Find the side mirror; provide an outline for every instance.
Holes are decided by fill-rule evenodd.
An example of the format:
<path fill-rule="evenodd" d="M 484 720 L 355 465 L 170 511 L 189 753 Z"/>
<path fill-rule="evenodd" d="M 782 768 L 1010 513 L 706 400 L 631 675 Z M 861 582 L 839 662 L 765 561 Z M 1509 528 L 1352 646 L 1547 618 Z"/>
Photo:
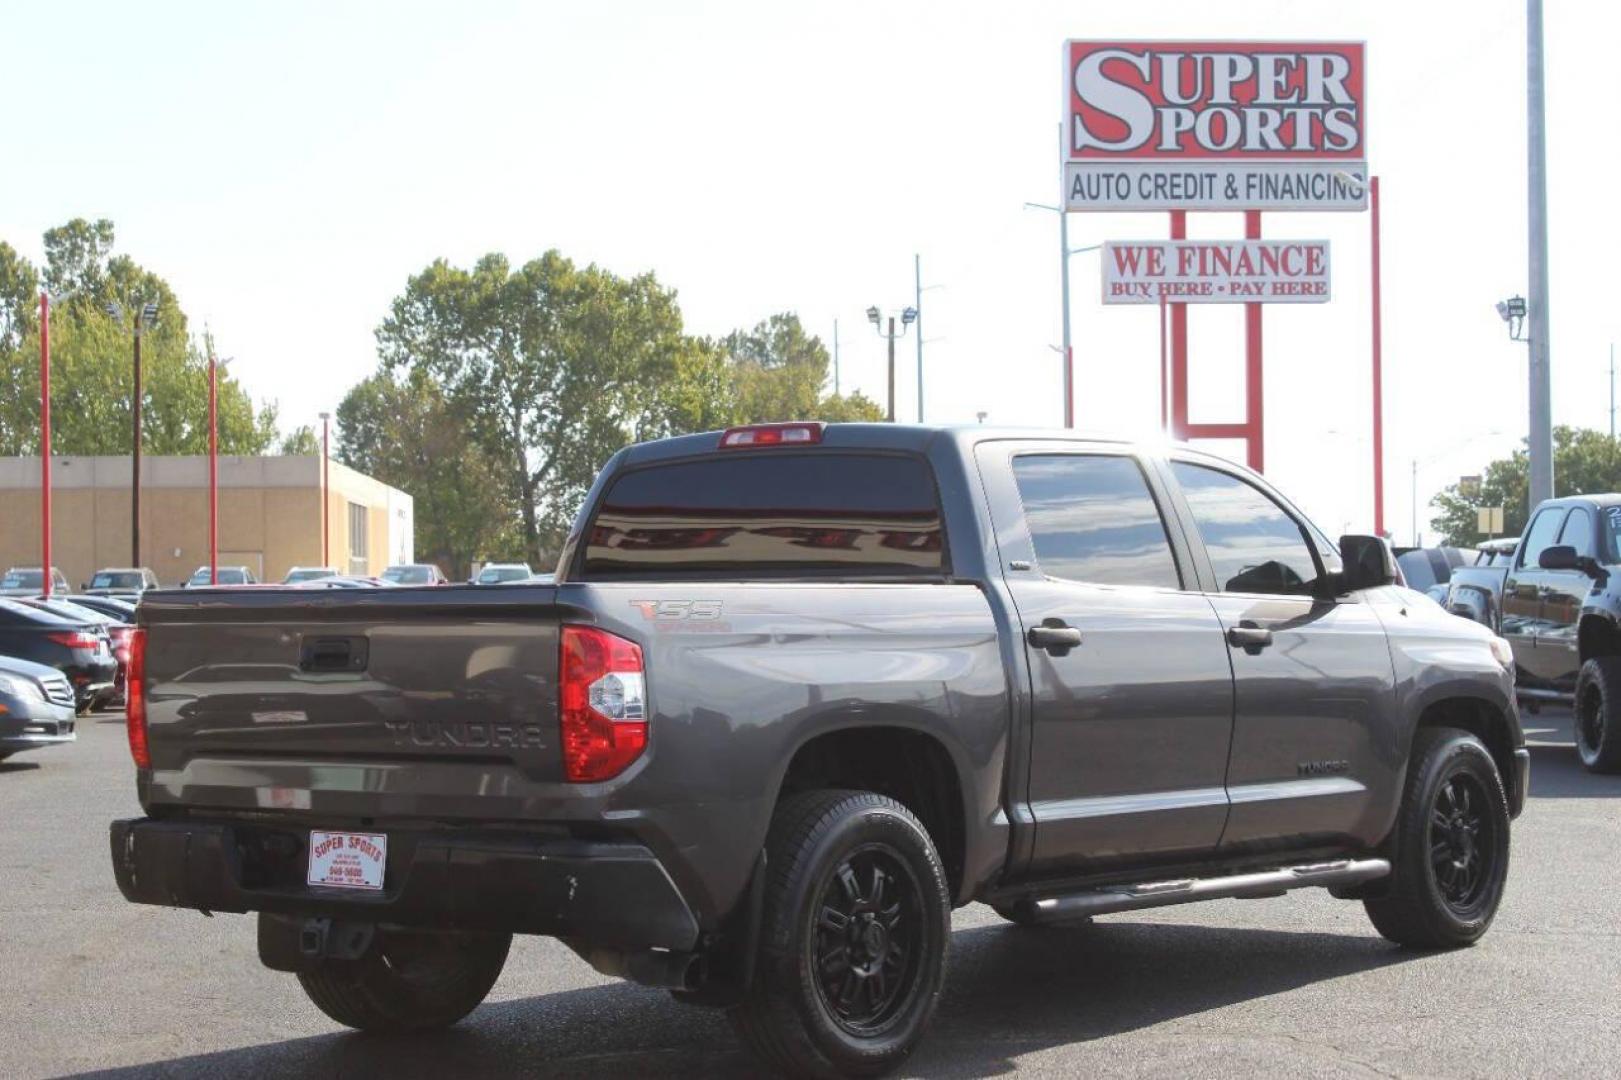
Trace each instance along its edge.
<path fill-rule="evenodd" d="M 1554 545 L 1542 550 L 1539 556 L 1538 564 L 1541 569 L 1550 570 L 1575 570 L 1579 568 L 1579 561 L 1574 547 L 1570 545 Z"/>
<path fill-rule="evenodd" d="M 1400 580 L 1394 554 L 1386 541 L 1376 536 L 1351 534 L 1340 537 L 1339 544 L 1343 565 L 1339 578 L 1339 593 L 1343 594 L 1355 591 L 1394 584 Z"/>

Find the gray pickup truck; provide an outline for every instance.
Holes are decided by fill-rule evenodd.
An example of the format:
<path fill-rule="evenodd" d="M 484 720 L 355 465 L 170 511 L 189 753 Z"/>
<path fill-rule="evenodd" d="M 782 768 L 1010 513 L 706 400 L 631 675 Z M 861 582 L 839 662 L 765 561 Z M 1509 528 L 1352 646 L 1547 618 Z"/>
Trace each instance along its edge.
<path fill-rule="evenodd" d="M 1510 644 L 1516 659 L 1518 694 L 1534 708 L 1543 700 L 1569 701 L 1573 706 L 1575 743 L 1582 765 L 1594 772 L 1621 772 L 1621 578 L 1621 493 L 1562 497 L 1538 504 L 1520 539 L 1492 548 L 1485 562 L 1455 570 L 1444 604 L 1450 611 L 1488 626 Z"/>
<path fill-rule="evenodd" d="M 1529 771 L 1504 643 L 1396 584 L 1389 547 L 1367 536 L 1332 543 L 1257 475 L 1208 455 L 1025 431 L 802 423 L 757 426 L 631 446 L 608 461 L 579 514 L 551 585 L 334 591 L 188 589 L 147 594 L 131 672 L 130 741 L 144 817 L 111 825 L 111 857 L 121 892 L 133 902 L 257 915 L 261 961 L 297 976 L 315 1005 L 345 1025 L 388 1032 L 446 1025 L 474 1010 L 500 973 L 513 933 L 556 935 L 598 969 L 728 1009 L 743 1040 L 771 1066 L 812 1075 L 874 1075 L 897 1065 L 921 1039 L 945 980 L 952 907 L 982 900 L 1020 927 L 1219 897 L 1271 896 L 1313 885 L 1361 902 L 1384 937 L 1419 949 L 1470 945 L 1486 931 L 1506 887 L 1510 823 L 1525 801 Z"/>

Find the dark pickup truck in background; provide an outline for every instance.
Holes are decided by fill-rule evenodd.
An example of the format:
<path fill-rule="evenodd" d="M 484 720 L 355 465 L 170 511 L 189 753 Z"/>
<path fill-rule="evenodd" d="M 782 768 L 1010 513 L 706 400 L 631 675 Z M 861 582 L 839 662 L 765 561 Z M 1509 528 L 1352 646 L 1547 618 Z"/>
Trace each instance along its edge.
<path fill-rule="evenodd" d="M 144 818 L 113 823 L 110 849 L 119 887 L 131 902 L 257 914 L 260 959 L 297 976 L 316 1006 L 352 1027 L 389 1031 L 448 1025 L 475 1008 L 499 974 L 513 933 L 555 934 L 599 969 L 728 1009 L 745 1041 L 768 1063 L 799 1074 L 874 1074 L 896 1066 L 921 1038 L 945 979 L 952 907 L 979 899 L 1019 925 L 1317 885 L 1363 902 L 1379 933 L 1414 948 L 1466 946 L 1486 932 L 1506 885 L 1510 822 L 1526 800 L 1528 765 L 1503 641 L 1396 584 L 1389 547 L 1363 536 L 1333 544 L 1258 476 L 1208 455 L 1021 431 L 801 423 L 750 427 L 629 447 L 609 461 L 587 498 L 550 584 L 314 592 L 275 589 L 158 591 L 142 599 L 128 726 Z"/>
<path fill-rule="evenodd" d="M 1577 753 L 1586 768 L 1600 772 L 1621 772 L 1621 582 L 1615 574 L 1621 567 L 1621 493 L 1558 498 L 1541 503 L 1532 514 L 1520 539 L 1507 545 L 1507 551 L 1493 550 L 1488 564 L 1454 569 L 1444 607 L 1454 613 L 1484 624 L 1508 641 L 1516 659 L 1518 694 L 1533 704 L 1545 700 L 1572 702 Z"/>

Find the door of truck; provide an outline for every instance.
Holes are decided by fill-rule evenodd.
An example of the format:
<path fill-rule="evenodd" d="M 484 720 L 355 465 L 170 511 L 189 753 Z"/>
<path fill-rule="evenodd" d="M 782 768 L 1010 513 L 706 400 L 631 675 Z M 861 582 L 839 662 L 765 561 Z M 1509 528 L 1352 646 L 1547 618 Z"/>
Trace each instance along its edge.
<path fill-rule="evenodd" d="M 1389 754 L 1398 730 L 1393 669 L 1383 625 L 1371 605 L 1355 597 L 1323 598 L 1317 581 L 1326 571 L 1327 541 L 1278 497 L 1235 468 L 1202 456 L 1176 455 L 1169 464 L 1174 499 L 1192 528 L 1234 669 L 1235 720 L 1226 787 L 1231 806 L 1222 847 L 1306 847 L 1355 839 L 1377 813 L 1374 792 L 1388 792 Z"/>
<path fill-rule="evenodd" d="M 1536 673 L 1556 690 L 1572 694 L 1579 668 L 1578 629 L 1582 608 L 1594 586 L 1594 581 L 1584 569 L 1542 570 L 1542 602 L 1534 650 Z M 1557 544 L 1573 547 L 1577 556 L 1602 560 L 1598 543 L 1597 525 L 1592 508 L 1578 505 L 1570 508 L 1561 528 Z"/>
<path fill-rule="evenodd" d="M 1032 699 L 1027 798 L 1035 824 L 1028 872 L 1043 876 L 1089 872 L 1125 860 L 1186 857 L 1215 850 L 1228 812 L 1223 782 L 1233 722 L 1231 670 L 1215 612 L 1198 590 L 1181 530 L 1169 528 L 1158 474 L 1120 447 L 1062 442 L 995 442 L 980 445 L 979 454 L 1006 582 L 1024 640 Z"/>
<path fill-rule="evenodd" d="M 1539 565 L 1542 551 L 1558 542 L 1569 508 L 1565 503 L 1541 507 L 1531 521 L 1504 581 L 1500 635 L 1508 641 L 1514 654 L 1521 683 L 1534 688 L 1551 689 L 1557 675 L 1556 650 L 1538 652 L 1538 639 L 1545 631 L 1545 600 L 1555 572 L 1543 570 Z"/>

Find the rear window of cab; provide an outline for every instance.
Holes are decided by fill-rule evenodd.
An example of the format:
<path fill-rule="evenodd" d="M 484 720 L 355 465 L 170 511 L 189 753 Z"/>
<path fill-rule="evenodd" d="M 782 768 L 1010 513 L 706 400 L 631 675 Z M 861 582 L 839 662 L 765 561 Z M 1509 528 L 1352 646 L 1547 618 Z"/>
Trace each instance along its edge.
<path fill-rule="evenodd" d="M 826 450 L 803 453 L 775 451 L 739 453 L 646 466 L 620 474 L 607 486 L 584 538 L 582 570 L 594 579 L 664 580 L 685 577 L 746 579 L 812 577 L 938 578 L 946 572 L 941 513 L 932 471 L 923 458 L 897 454 L 849 453 Z"/>

